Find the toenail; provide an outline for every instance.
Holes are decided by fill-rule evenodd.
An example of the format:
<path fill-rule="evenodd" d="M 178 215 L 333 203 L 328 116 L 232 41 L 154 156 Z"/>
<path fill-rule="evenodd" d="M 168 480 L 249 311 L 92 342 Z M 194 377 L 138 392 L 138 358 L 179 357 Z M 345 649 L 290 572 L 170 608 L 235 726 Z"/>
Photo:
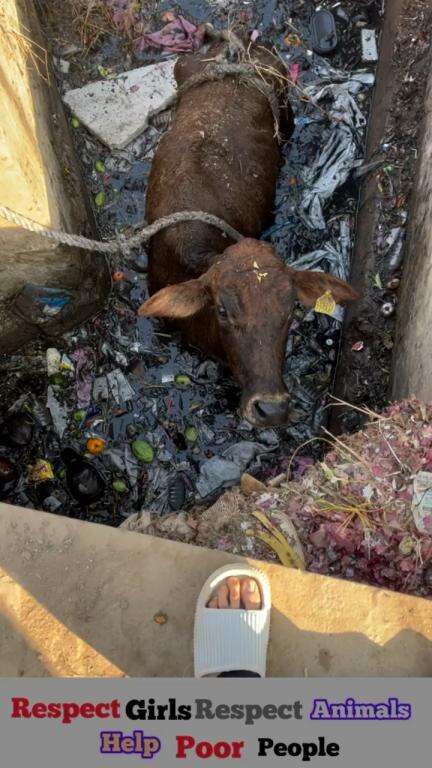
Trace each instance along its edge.
<path fill-rule="evenodd" d="M 246 586 L 246 590 L 249 592 L 253 593 L 257 591 L 257 586 L 255 581 L 251 580 L 252 581 L 247 582 Z"/>

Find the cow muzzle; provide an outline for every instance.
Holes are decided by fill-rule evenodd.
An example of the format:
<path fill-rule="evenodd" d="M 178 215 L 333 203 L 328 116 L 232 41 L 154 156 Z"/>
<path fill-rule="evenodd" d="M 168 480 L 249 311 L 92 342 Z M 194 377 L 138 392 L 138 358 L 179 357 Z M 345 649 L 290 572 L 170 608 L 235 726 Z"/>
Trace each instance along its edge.
<path fill-rule="evenodd" d="M 242 405 L 242 415 L 253 425 L 259 427 L 282 425 L 287 423 L 290 419 L 291 407 L 291 400 L 287 392 L 275 395 L 267 395 L 263 393 L 248 398 Z"/>

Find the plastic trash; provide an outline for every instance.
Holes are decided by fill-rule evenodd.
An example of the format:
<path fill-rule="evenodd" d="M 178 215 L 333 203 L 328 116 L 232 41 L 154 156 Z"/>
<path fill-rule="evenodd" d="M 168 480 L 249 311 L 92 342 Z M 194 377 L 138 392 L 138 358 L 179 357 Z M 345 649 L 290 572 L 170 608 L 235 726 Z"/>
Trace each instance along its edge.
<path fill-rule="evenodd" d="M 61 361 L 62 360 L 61 353 L 55 348 L 48 348 L 46 352 L 46 360 L 48 378 L 60 371 Z"/>
<path fill-rule="evenodd" d="M 336 8 L 335 12 L 336 16 L 343 21 L 348 24 L 350 20 L 350 17 L 348 12 L 340 5 Z"/>
<path fill-rule="evenodd" d="M 105 482 L 102 476 L 96 468 L 88 461 L 84 459 L 71 448 L 67 448 L 62 451 L 61 458 L 66 467 L 66 479 L 69 491 L 74 498 L 82 505 L 88 505 L 96 502 L 101 498 L 105 490 Z"/>
<path fill-rule="evenodd" d="M 72 361 L 66 354 L 62 354 L 61 359 L 60 366 L 60 370 L 63 371 L 73 373 L 75 369 L 74 365 Z"/>
<path fill-rule="evenodd" d="M 55 431 L 60 439 L 62 438 L 68 423 L 68 414 L 66 408 L 60 403 L 56 397 L 52 386 L 50 385 L 47 390 L 47 407 L 50 412 Z"/>
<path fill-rule="evenodd" d="M 182 475 L 178 475 L 171 480 L 168 486 L 168 504 L 172 511 L 177 511 L 183 508 L 186 501 L 187 493 L 186 484 Z"/>
<path fill-rule="evenodd" d="M 62 501 L 53 495 L 48 495 L 43 499 L 42 504 L 44 510 L 48 512 L 54 513 L 58 512 L 62 509 L 63 505 Z"/>
<path fill-rule="evenodd" d="M 110 359 L 115 361 L 119 366 L 126 367 L 128 364 L 128 360 L 126 355 L 122 351 L 114 350 L 106 341 L 102 345 L 101 350 L 104 355 Z"/>
<path fill-rule="evenodd" d="M 53 318 L 58 316 L 68 305 L 72 298 L 72 292 L 66 290 L 31 284 L 26 284 L 14 300 L 14 310 L 29 322 L 37 324 L 43 324 Z"/>
<path fill-rule="evenodd" d="M 388 302 L 384 302 L 381 306 L 380 311 L 383 316 L 387 318 L 393 315 L 395 310 L 395 305 L 393 302 L 389 301 Z"/>
<path fill-rule="evenodd" d="M 34 464 L 30 469 L 29 474 L 29 480 L 36 485 L 54 479 L 54 474 L 52 464 L 48 460 L 44 459 L 37 459 Z"/>
<path fill-rule="evenodd" d="M 328 55 L 335 51 L 338 43 L 336 26 L 333 14 L 328 10 L 322 9 L 316 11 L 312 16 L 310 25 L 311 31 L 311 44 L 314 51 L 321 55 Z"/>
<path fill-rule="evenodd" d="M 200 470 L 200 474 L 196 484 L 196 488 L 200 496 L 204 498 L 211 496 L 216 492 L 235 484 L 239 482 L 241 476 L 246 469 L 257 457 L 270 451 L 274 450 L 275 446 L 267 446 L 262 444 L 249 441 L 242 441 L 224 450 L 221 458 L 214 457 L 202 463 Z"/>
<path fill-rule="evenodd" d="M 250 441 L 242 441 L 227 448 L 222 454 L 223 457 L 232 461 L 239 467 L 242 473 L 243 473 L 250 464 L 259 456 L 274 450 L 276 446 L 274 444 L 270 446 Z"/>
<path fill-rule="evenodd" d="M 80 408 L 86 408 L 90 404 L 93 375 L 93 358 L 91 350 L 83 348 L 77 348 L 71 356 L 75 364 L 75 382 L 77 397 L 77 403 Z"/>
<path fill-rule="evenodd" d="M 111 395 L 117 403 L 121 404 L 129 401 L 133 399 L 135 395 L 134 389 L 132 388 L 127 379 L 120 369 L 115 369 L 115 370 L 107 374 L 106 378 L 109 390 Z"/>
<path fill-rule="evenodd" d="M 196 51 L 203 45 L 205 34 L 204 28 L 193 24 L 184 17 L 179 15 L 157 32 L 140 34 L 142 35 L 135 40 L 136 51 L 141 51 L 149 49 L 155 49 L 163 48 L 166 52 L 177 53 Z"/>
<path fill-rule="evenodd" d="M 397 227 L 391 229 L 390 233 L 385 241 L 386 249 L 386 255 L 388 258 L 388 267 L 391 273 L 401 266 L 403 257 L 403 251 L 405 235 L 405 231 L 403 227 Z"/>
<path fill-rule="evenodd" d="M 92 392 L 94 401 L 98 402 L 101 400 L 108 400 L 109 394 L 109 390 L 107 378 L 106 376 L 100 376 L 95 379 L 93 383 L 93 388 Z"/>
<path fill-rule="evenodd" d="M 19 478 L 19 473 L 15 465 L 7 458 L 3 456 L 0 456 L 0 499 L 4 499 L 14 490 Z"/>
<path fill-rule="evenodd" d="M 350 89 L 358 88 L 359 85 L 368 86 L 372 86 L 375 81 L 375 75 L 367 70 L 349 71 L 342 70 L 331 66 L 329 62 L 322 59 L 317 58 L 312 62 L 311 67 L 316 77 L 314 84 L 307 89 L 313 91 L 320 88 L 323 84 L 330 83 L 336 84 L 341 83 L 347 83 Z"/>
<path fill-rule="evenodd" d="M 413 483 L 412 511 L 415 524 L 418 531 L 422 533 L 432 534 L 432 472 L 424 471 L 419 471 L 414 478 Z"/>
<path fill-rule="evenodd" d="M 329 241 L 321 248 L 303 255 L 289 265 L 299 270 L 310 270 L 323 271 L 331 274 L 340 279 L 347 281 L 349 278 L 349 258 L 351 247 L 351 238 L 350 229 L 346 218 L 341 218 L 339 226 L 339 239 L 337 245 L 333 242 Z M 343 321 L 344 313 L 344 308 L 340 306 L 336 306 L 331 316 L 340 323 Z"/>
<path fill-rule="evenodd" d="M 200 475 L 197 481 L 196 486 L 197 491 L 201 498 L 204 499 L 209 496 L 222 489 L 238 483 L 242 473 L 238 465 L 233 462 L 217 457 L 213 457 L 202 464 L 200 470 Z"/>
<path fill-rule="evenodd" d="M 126 473 L 131 487 L 134 489 L 137 485 L 140 468 L 132 452 L 130 445 L 126 444 L 124 448 L 123 456 Z"/>
<path fill-rule="evenodd" d="M 325 99 L 331 98 L 334 104 L 327 110 L 332 120 L 330 135 L 324 147 L 310 167 L 304 170 L 302 178 L 305 189 L 300 199 L 299 212 L 306 224 L 312 229 L 326 229 L 326 224 L 323 213 L 324 203 L 331 198 L 338 187 L 345 183 L 351 171 L 356 165 L 359 153 L 359 139 L 366 124 L 366 120 L 354 98 L 363 87 L 373 84 L 374 76 L 369 73 L 353 73 L 349 76 L 324 64 L 319 64 L 316 69 L 319 76 L 319 82 L 304 89 L 313 102 L 318 103 Z M 335 82 L 330 82 L 333 76 Z"/>
<path fill-rule="evenodd" d="M 27 414 L 19 413 L 12 413 L 1 426 L 0 435 L 0 441 L 4 444 L 20 448 L 30 444 L 33 436 L 33 426 L 32 422 Z"/>
<path fill-rule="evenodd" d="M 377 44 L 376 33 L 374 29 L 361 28 L 361 35 L 362 59 L 365 63 L 374 63 L 378 61 L 378 49 Z"/>
<path fill-rule="evenodd" d="M 345 183 L 351 171 L 358 152 L 357 143 L 350 128 L 346 125 L 340 123 L 333 128 L 329 139 L 319 156 L 315 160 L 309 169 L 305 170 L 303 174 L 303 182 L 306 188 L 303 194 L 300 206 L 300 213 L 306 224 L 312 229 L 326 229 L 326 224 L 323 212 L 323 206 L 326 201 L 331 198 L 338 187 Z"/>

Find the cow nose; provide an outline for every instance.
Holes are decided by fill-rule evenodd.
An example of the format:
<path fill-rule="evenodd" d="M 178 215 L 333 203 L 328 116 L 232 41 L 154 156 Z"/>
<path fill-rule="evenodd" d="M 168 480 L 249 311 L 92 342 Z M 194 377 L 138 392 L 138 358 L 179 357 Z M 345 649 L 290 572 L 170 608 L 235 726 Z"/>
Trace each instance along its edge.
<path fill-rule="evenodd" d="M 265 400 L 261 399 L 254 402 L 254 411 L 258 422 L 270 425 L 281 424 L 287 421 L 289 412 L 289 399 L 284 399 L 276 401 L 270 400 Z"/>

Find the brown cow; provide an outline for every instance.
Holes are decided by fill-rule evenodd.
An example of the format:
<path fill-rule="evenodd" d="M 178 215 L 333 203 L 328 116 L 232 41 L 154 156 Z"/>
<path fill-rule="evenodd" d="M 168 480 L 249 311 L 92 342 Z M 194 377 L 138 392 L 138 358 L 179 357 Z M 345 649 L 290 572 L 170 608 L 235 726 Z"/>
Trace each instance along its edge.
<path fill-rule="evenodd" d="M 199 222 L 183 223 L 167 228 L 152 238 L 149 256 L 149 289 L 152 296 L 140 308 L 139 315 L 173 318 L 178 321 L 189 342 L 200 347 L 207 353 L 227 360 L 235 377 L 242 387 L 241 412 L 251 423 L 259 426 L 281 424 L 289 421 L 292 405 L 282 377 L 286 343 L 296 299 L 311 307 L 329 289 L 337 303 L 356 299 L 357 293 L 343 281 L 320 272 L 296 271 L 286 266 L 270 246 L 256 239 L 270 223 L 280 160 L 280 148 L 274 125 L 274 117 L 267 97 L 250 82 L 231 76 L 219 81 L 206 82 L 189 89 L 180 98 L 172 127 L 161 140 L 153 161 L 147 195 L 146 218 L 150 222 L 176 211 L 202 210 L 219 216 L 245 235 L 244 240 L 234 246 L 213 226 Z M 214 46 L 209 53 L 182 57 L 176 65 L 175 74 L 179 85 L 204 67 L 219 48 Z M 281 102 L 280 127 L 286 137 L 292 134 L 293 124 L 291 108 L 283 104 L 284 88 L 275 77 L 273 84 Z M 275 67 L 274 55 L 257 46 L 254 58 Z M 284 72 L 283 64 L 276 60 L 277 70 Z"/>

